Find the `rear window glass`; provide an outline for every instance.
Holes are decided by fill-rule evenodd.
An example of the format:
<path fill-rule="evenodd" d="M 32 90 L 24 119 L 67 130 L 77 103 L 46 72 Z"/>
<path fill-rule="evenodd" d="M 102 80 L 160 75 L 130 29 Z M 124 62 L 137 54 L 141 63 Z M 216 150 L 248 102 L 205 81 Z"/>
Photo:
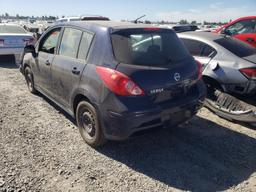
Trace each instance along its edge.
<path fill-rule="evenodd" d="M 16 34 L 22 33 L 26 33 L 25 29 L 21 28 L 23 27 L 15 26 L 1 25 L 0 26 L 0 33 L 18 33 Z"/>
<path fill-rule="evenodd" d="M 214 40 L 215 42 L 231 52 L 239 57 L 246 57 L 251 55 L 256 54 L 256 49 L 253 47 L 239 40 L 234 39 L 234 38 L 229 37 L 225 37 L 220 39 Z"/>
<path fill-rule="evenodd" d="M 149 30 L 145 29 L 131 29 L 127 30 L 123 30 L 116 32 L 111 35 L 114 53 L 117 61 L 124 63 L 130 64 L 150 66 L 162 66 L 169 65 L 173 63 L 178 62 L 184 59 L 189 56 L 189 54 L 186 49 L 177 36 L 174 32 L 170 30 L 160 29 L 153 29 Z"/>

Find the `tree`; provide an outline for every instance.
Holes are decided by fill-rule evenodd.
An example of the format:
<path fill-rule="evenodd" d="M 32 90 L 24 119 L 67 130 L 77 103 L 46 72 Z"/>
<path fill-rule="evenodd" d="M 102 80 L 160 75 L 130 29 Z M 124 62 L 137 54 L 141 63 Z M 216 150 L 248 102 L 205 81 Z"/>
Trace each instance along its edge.
<path fill-rule="evenodd" d="M 191 23 L 192 25 L 196 25 L 197 23 L 197 21 L 192 21 Z"/>
<path fill-rule="evenodd" d="M 152 23 L 148 20 L 145 20 L 145 24 L 150 24 Z"/>
<path fill-rule="evenodd" d="M 188 24 L 188 21 L 186 20 L 180 20 L 180 22 L 178 23 L 183 24 Z"/>
<path fill-rule="evenodd" d="M 9 18 L 9 14 L 7 13 L 5 13 L 5 18 Z"/>

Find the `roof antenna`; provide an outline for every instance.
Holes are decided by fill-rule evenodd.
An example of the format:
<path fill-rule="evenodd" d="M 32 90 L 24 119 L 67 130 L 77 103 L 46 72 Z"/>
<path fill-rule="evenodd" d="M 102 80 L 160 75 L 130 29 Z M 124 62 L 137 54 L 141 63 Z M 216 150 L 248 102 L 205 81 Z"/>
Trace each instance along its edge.
<path fill-rule="evenodd" d="M 134 20 L 134 23 L 138 24 L 137 23 L 139 22 L 137 21 L 144 17 L 147 15 L 143 15 Z"/>

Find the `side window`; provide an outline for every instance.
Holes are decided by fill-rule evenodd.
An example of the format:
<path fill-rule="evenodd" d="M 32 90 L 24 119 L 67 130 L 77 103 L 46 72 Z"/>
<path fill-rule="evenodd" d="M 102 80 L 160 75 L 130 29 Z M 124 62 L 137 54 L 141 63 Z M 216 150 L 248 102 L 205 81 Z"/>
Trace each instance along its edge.
<path fill-rule="evenodd" d="M 88 32 L 83 32 L 83 35 L 81 40 L 78 54 L 78 58 L 84 60 L 87 58 L 87 54 L 88 54 L 91 43 L 93 38 L 93 34 L 87 33 Z"/>
<path fill-rule="evenodd" d="M 82 34 L 82 31 L 76 29 L 70 28 L 66 28 L 64 31 L 60 46 L 59 53 L 59 55 L 68 56 L 68 57 L 77 58 L 77 55 L 78 49 Z"/>
<path fill-rule="evenodd" d="M 234 35 L 248 33 L 254 33 L 255 31 L 256 24 L 256 20 L 254 19 L 250 20 L 243 20 L 236 23 L 226 28 L 225 31 L 228 35 Z"/>
<path fill-rule="evenodd" d="M 55 50 L 57 46 L 60 33 L 61 28 L 56 28 L 58 29 L 55 29 L 49 32 L 43 39 L 40 43 L 39 46 L 39 51 L 44 52 L 51 54 L 54 54 L 55 52 Z"/>
<path fill-rule="evenodd" d="M 202 51 L 204 44 L 198 41 L 189 39 L 181 38 L 181 39 L 184 43 L 186 47 L 187 48 L 191 55 L 196 56 L 201 56 Z"/>
<path fill-rule="evenodd" d="M 213 48 L 210 46 L 206 44 L 205 43 L 201 54 L 202 57 L 212 57 L 216 55 L 217 51 Z"/>
<path fill-rule="evenodd" d="M 206 57 L 212 57 L 216 54 L 216 50 L 210 46 L 205 43 L 195 40 L 188 39 L 182 38 L 181 38 L 185 45 L 189 51 L 191 55 L 195 56 Z"/>

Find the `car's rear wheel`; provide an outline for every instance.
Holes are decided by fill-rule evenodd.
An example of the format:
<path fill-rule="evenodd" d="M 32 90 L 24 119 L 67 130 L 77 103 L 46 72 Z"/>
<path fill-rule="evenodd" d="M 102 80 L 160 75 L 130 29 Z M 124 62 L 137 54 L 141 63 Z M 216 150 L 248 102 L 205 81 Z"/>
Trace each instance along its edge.
<path fill-rule="evenodd" d="M 34 86 L 34 79 L 33 74 L 30 68 L 28 67 L 26 67 L 24 73 L 25 78 L 29 91 L 34 94 L 37 92 Z"/>
<path fill-rule="evenodd" d="M 77 124 L 79 128 L 80 133 L 84 141 L 88 144 L 93 147 L 98 147 L 103 145 L 106 141 L 105 137 L 100 126 L 99 119 L 95 108 L 89 103 L 85 101 L 81 101 L 78 105 L 76 111 L 76 118 Z"/>

